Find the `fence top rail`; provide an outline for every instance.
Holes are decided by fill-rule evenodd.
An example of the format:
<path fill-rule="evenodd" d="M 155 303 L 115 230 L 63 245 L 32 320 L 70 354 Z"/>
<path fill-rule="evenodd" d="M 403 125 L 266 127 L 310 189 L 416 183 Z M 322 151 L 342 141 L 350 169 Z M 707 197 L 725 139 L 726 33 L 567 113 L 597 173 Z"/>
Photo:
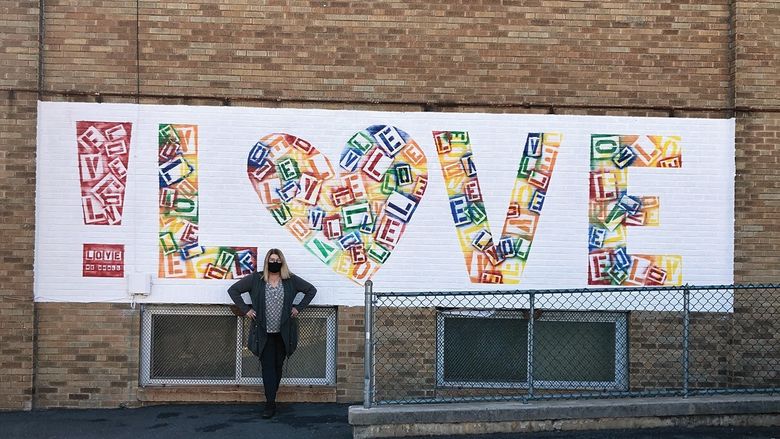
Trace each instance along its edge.
<path fill-rule="evenodd" d="M 592 294 L 646 292 L 682 292 L 686 290 L 693 292 L 716 290 L 745 290 L 780 289 L 780 284 L 742 284 L 720 285 L 686 285 L 676 286 L 656 286 L 622 287 L 581 288 L 567 289 L 496 290 L 474 291 L 422 291 L 400 292 L 373 292 L 374 296 L 379 298 L 390 297 L 417 297 L 456 296 L 491 296 L 555 294 Z"/>

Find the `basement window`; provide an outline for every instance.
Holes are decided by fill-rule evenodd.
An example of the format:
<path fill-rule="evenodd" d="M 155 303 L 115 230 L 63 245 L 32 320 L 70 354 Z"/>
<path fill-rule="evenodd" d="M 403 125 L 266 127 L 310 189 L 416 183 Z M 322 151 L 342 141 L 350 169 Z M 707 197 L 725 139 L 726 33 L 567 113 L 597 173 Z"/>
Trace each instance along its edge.
<path fill-rule="evenodd" d="M 192 305 L 144 306 L 142 317 L 140 385 L 189 385 L 218 384 L 233 385 L 238 384 L 261 385 L 262 381 L 258 359 L 246 347 L 250 319 L 237 317 L 226 306 Z M 308 307 L 299 314 L 299 341 L 295 353 L 285 361 L 282 384 L 307 385 L 334 385 L 336 366 L 336 310 L 332 308 Z"/>
<path fill-rule="evenodd" d="M 626 390 L 628 381 L 628 371 L 626 317 L 625 313 L 595 312 L 570 312 L 544 311 L 534 322 L 533 341 L 529 338 L 527 312 L 506 310 L 440 310 L 437 314 L 437 385 L 441 387 L 470 387 L 521 388 L 528 387 L 528 377 L 532 371 L 534 387 L 553 389 L 597 389 Z M 529 355 L 529 344 L 533 342 L 533 355 Z"/>

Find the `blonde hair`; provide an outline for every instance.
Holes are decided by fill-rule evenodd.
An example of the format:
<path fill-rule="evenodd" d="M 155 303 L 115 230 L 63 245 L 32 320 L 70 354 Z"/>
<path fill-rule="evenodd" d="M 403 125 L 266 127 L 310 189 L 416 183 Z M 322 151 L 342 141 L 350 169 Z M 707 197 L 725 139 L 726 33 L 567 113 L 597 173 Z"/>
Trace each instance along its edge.
<path fill-rule="evenodd" d="M 280 273 L 282 279 L 289 279 L 291 275 L 285 258 L 281 250 L 275 248 L 271 248 L 267 253 L 265 257 L 263 268 L 263 278 L 265 282 L 268 282 L 269 273 L 268 266 L 269 260 L 272 255 L 278 255 L 280 259 L 282 264 L 281 268 Z"/>

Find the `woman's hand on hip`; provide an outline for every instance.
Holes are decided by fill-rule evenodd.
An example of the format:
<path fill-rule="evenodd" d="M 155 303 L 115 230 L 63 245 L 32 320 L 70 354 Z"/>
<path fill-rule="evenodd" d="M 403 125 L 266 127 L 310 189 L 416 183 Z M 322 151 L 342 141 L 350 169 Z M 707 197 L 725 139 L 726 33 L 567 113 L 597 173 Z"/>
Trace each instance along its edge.
<path fill-rule="evenodd" d="M 250 319 L 255 319 L 256 315 L 256 311 L 252 309 L 250 309 L 246 314 L 246 316 L 252 318 Z"/>
<path fill-rule="evenodd" d="M 299 313 L 299 311 L 294 307 L 292 307 L 291 316 L 292 318 L 296 318 Z"/>

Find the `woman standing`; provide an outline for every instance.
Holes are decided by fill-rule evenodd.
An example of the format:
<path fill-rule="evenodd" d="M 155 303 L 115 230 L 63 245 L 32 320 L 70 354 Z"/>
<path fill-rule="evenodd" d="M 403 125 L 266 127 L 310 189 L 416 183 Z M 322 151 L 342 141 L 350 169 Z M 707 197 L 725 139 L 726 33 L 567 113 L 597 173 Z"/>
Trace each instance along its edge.
<path fill-rule="evenodd" d="M 310 303 L 317 291 L 315 287 L 303 279 L 290 272 L 285 257 L 279 249 L 271 249 L 266 254 L 262 271 L 247 275 L 232 285 L 228 290 L 230 297 L 243 313 L 253 320 L 249 338 L 249 349 L 260 358 L 266 403 L 262 416 L 267 419 L 273 417 L 276 411 L 275 400 L 282 374 L 284 358 L 292 355 L 297 345 L 298 337 L 297 315 Z M 246 305 L 240 294 L 250 292 L 252 306 Z M 305 295 L 298 305 L 293 306 L 293 301 L 299 291 Z"/>

